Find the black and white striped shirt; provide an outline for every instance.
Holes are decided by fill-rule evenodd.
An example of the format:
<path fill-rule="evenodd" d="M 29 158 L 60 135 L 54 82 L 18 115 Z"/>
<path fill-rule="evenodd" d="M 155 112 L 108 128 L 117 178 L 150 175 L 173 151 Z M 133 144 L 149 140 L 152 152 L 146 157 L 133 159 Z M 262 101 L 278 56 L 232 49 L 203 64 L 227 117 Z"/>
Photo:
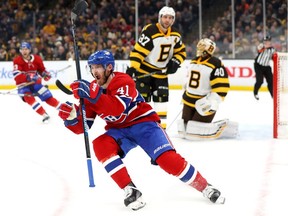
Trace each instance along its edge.
<path fill-rule="evenodd" d="M 255 62 L 262 66 L 270 66 L 270 61 L 272 58 L 273 53 L 275 52 L 275 48 L 271 47 L 267 48 L 264 48 L 266 49 L 260 51 L 257 56 L 255 60 Z"/>

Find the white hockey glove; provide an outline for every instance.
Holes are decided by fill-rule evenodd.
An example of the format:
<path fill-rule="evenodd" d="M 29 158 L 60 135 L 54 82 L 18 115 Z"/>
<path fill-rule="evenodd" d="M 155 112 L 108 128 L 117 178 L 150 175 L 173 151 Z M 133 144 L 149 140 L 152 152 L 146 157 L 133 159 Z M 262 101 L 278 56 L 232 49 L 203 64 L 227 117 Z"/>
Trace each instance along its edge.
<path fill-rule="evenodd" d="M 204 97 L 196 101 L 195 106 L 195 107 L 197 111 L 200 115 L 205 116 L 210 115 L 216 112 L 220 103 L 222 102 L 222 98 L 216 93 L 215 92 L 211 92 Z"/>

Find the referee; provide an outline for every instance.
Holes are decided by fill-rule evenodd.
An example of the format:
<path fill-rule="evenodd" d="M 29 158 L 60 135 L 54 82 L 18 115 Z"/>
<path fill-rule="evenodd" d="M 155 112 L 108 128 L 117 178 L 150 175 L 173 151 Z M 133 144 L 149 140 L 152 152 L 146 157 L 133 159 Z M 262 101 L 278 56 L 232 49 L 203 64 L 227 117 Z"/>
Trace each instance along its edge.
<path fill-rule="evenodd" d="M 263 83 L 264 77 L 266 80 L 268 89 L 270 93 L 272 98 L 273 98 L 273 78 L 272 69 L 270 65 L 270 59 L 271 61 L 273 55 L 276 51 L 274 47 L 272 47 L 271 42 L 271 38 L 270 36 L 266 36 L 263 41 L 263 43 L 260 43 L 257 48 L 258 50 L 258 54 L 256 58 L 255 57 L 254 68 L 256 76 L 256 82 L 254 86 L 254 95 L 255 99 L 259 100 L 258 92 L 260 88 Z"/>

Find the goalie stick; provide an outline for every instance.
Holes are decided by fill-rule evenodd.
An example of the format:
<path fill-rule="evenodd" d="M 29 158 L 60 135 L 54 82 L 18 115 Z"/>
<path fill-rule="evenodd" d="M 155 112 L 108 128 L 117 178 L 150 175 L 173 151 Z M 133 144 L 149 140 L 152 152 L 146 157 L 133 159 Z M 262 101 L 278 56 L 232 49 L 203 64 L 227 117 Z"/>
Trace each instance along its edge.
<path fill-rule="evenodd" d="M 79 61 L 80 61 L 76 39 L 75 30 L 76 27 L 75 22 L 78 16 L 85 11 L 88 6 L 88 2 L 81 0 L 76 0 L 75 4 L 71 12 L 72 31 L 73 43 L 75 59 L 77 76 L 77 79 L 80 80 L 81 78 L 80 64 Z M 80 112 L 82 116 L 82 124 L 84 132 L 84 136 L 86 155 L 88 172 L 89 182 L 89 187 L 95 187 L 93 173 L 91 158 L 91 156 L 89 142 L 88 130 L 89 128 L 87 124 L 86 117 L 85 107 L 83 98 L 80 98 Z"/>

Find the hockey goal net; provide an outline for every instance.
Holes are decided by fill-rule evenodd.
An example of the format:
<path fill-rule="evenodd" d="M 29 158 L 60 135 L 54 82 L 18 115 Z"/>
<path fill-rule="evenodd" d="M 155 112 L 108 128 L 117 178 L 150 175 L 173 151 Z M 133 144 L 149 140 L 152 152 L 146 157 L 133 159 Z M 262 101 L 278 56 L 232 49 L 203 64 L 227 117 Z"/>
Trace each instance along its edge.
<path fill-rule="evenodd" d="M 288 138 L 288 53 L 278 52 L 274 54 L 273 59 L 273 68 L 274 66 L 273 75 L 273 111 L 273 137 L 276 138 L 284 138 L 284 139 Z"/>

